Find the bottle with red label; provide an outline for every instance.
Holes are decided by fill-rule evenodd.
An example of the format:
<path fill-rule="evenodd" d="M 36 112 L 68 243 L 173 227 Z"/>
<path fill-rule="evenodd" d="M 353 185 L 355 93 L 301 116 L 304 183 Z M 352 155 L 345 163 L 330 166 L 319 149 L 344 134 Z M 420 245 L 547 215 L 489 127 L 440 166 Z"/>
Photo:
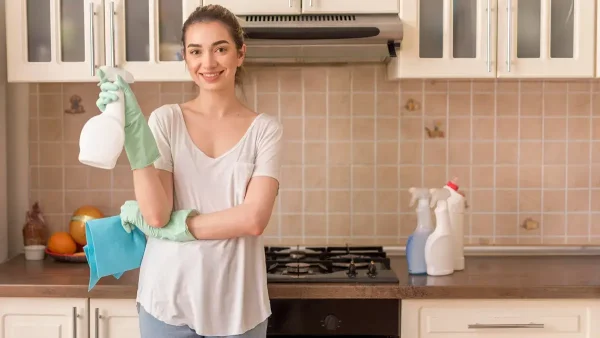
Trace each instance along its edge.
<path fill-rule="evenodd" d="M 443 187 L 450 191 L 450 196 L 447 201 L 450 223 L 453 241 L 454 269 L 456 271 L 464 269 L 464 225 L 466 202 L 464 194 L 460 191 L 457 182 L 456 176 Z"/>

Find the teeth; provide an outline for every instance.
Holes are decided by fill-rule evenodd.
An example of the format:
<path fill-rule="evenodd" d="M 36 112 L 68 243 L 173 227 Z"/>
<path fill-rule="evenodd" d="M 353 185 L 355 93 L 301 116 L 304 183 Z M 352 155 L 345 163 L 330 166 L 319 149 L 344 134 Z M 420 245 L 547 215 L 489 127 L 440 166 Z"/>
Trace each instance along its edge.
<path fill-rule="evenodd" d="M 208 77 L 215 77 L 220 74 L 218 73 L 204 73 L 203 76 Z"/>

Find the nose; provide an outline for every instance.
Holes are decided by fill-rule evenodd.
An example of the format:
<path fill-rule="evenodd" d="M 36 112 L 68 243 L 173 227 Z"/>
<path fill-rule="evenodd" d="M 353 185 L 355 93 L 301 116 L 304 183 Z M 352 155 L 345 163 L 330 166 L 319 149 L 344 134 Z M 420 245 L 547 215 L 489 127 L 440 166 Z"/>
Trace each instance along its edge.
<path fill-rule="evenodd" d="M 202 57 L 202 65 L 207 68 L 215 68 L 217 65 L 216 59 L 213 53 L 204 53 L 204 55 Z"/>

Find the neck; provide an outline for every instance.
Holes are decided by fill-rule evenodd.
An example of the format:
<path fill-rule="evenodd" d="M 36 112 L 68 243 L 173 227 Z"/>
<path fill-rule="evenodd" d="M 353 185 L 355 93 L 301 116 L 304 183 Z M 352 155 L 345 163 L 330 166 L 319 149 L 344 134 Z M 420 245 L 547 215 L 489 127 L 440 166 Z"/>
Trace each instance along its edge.
<path fill-rule="evenodd" d="M 221 118 L 234 111 L 238 111 L 241 104 L 238 99 L 235 92 L 235 87 L 230 90 L 216 91 L 205 91 L 201 90 L 194 101 L 194 105 L 198 111 L 202 112 L 207 117 L 216 119 Z"/>

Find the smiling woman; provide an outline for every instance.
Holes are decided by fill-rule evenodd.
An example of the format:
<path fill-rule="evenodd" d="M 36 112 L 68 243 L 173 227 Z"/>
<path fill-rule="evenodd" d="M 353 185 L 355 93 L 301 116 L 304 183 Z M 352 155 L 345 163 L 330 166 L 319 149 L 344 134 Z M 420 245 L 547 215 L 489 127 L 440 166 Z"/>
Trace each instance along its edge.
<path fill-rule="evenodd" d="M 146 165 L 133 167 L 134 185 L 137 201 L 129 201 L 121 207 L 121 217 L 126 227 L 136 226 L 149 236 L 140 271 L 137 298 L 142 338 L 216 336 L 265 337 L 271 311 L 266 280 L 264 245 L 261 236 L 270 218 L 279 186 L 279 179 L 282 127 L 275 117 L 249 110 L 236 96 L 235 87 L 241 84 L 241 70 L 246 49 L 241 28 L 235 16 L 225 8 L 217 5 L 196 8 L 184 24 L 182 31 L 183 52 L 188 71 L 199 88 L 198 96 L 189 102 L 166 104 L 151 112 L 147 127 L 151 132 L 156 144 L 140 143 L 126 131 L 129 158 L 135 158 L 135 152 L 150 153 L 156 148 L 160 154 L 157 160 L 148 160 Z M 142 114 L 127 83 L 119 80 L 118 85 L 123 87 L 128 114 L 137 116 L 125 119 L 135 120 Z M 100 93 L 102 99 L 113 98 L 112 94 Z M 101 85 L 106 92 L 111 85 Z"/>

